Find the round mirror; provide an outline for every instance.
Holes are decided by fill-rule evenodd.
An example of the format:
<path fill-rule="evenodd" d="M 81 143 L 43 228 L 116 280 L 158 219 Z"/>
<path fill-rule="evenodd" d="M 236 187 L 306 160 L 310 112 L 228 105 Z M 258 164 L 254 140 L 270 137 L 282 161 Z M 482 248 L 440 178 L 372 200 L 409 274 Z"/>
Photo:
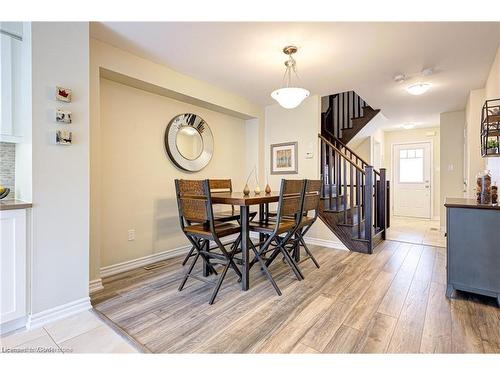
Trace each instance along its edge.
<path fill-rule="evenodd" d="M 168 124 L 165 134 L 165 145 L 167 153 L 176 166 L 187 171 L 198 171 L 204 168 L 210 162 L 213 152 L 213 137 L 210 129 L 208 125 L 200 116 L 190 113 L 175 116 Z"/>
<path fill-rule="evenodd" d="M 176 146 L 180 154 L 185 158 L 189 160 L 193 160 L 197 159 L 200 155 L 203 149 L 203 143 L 201 135 L 197 131 L 191 127 L 183 127 L 177 132 L 176 141 Z"/>

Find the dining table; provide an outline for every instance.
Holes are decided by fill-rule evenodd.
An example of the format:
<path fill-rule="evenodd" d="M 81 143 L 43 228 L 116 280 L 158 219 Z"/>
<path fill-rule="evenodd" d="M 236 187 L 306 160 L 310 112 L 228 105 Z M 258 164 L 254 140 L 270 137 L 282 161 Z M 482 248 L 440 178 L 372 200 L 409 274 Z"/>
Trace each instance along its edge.
<path fill-rule="evenodd" d="M 249 256 L 250 250 L 249 241 L 249 227 L 250 223 L 249 218 L 250 206 L 259 205 L 259 221 L 263 221 L 266 207 L 270 203 L 278 202 L 279 200 L 280 193 L 275 191 L 268 193 L 255 193 L 253 192 L 246 195 L 242 192 L 215 192 L 211 194 L 211 199 L 213 204 L 225 204 L 240 207 L 241 224 L 241 231 L 242 273 L 241 289 L 246 292 L 250 287 L 249 273 L 250 265 Z"/>

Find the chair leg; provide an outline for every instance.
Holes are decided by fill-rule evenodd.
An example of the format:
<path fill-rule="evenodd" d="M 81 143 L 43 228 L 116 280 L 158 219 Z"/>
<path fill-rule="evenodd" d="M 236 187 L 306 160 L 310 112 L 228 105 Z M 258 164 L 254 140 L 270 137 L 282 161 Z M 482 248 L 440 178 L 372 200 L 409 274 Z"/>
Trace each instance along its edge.
<path fill-rule="evenodd" d="M 233 268 L 239 278 L 241 279 L 242 275 L 240 271 L 236 265 L 233 260 L 233 256 L 232 252 L 231 254 L 226 251 L 225 246 L 221 243 L 219 239 L 215 239 L 216 244 L 218 245 L 220 249 L 226 257 L 228 261 L 229 267 L 230 265 L 232 269 Z"/>
<path fill-rule="evenodd" d="M 280 297 L 282 294 L 274 279 L 265 264 L 256 248 L 252 242 L 250 242 L 251 247 L 262 269 L 266 275 L 268 279 Z"/>
<path fill-rule="evenodd" d="M 185 266 L 189 259 L 193 254 L 194 250 L 195 252 L 195 248 L 193 245 L 191 249 L 188 253 L 182 263 L 182 266 Z"/>
<path fill-rule="evenodd" d="M 304 248 L 306 252 L 313 262 L 318 269 L 320 268 L 319 263 L 317 262 L 315 258 L 310 251 L 302 237 L 300 237 L 300 242 Z"/>
<path fill-rule="evenodd" d="M 219 277 L 216 285 L 213 291 L 209 301 L 209 305 L 211 305 L 213 304 L 216 297 L 223 281 L 226 275 L 228 268 L 229 270 L 230 263 L 228 262 L 225 266 L 222 273 L 221 273 Z"/>
<path fill-rule="evenodd" d="M 280 252 L 280 251 L 278 246 L 267 260 L 265 263 L 266 267 L 270 267 L 269 266 L 274 260 Z"/>
<path fill-rule="evenodd" d="M 184 287 L 186 282 L 192 271 L 200 255 L 200 253 L 197 253 L 193 261 L 185 275 L 178 289 L 180 291 L 182 291 L 183 287 Z"/>
<path fill-rule="evenodd" d="M 304 277 L 298 266 L 288 252 L 284 247 L 280 245 L 279 249 L 292 269 L 292 270 L 296 276 L 299 281 L 303 279 L 304 279 Z"/>

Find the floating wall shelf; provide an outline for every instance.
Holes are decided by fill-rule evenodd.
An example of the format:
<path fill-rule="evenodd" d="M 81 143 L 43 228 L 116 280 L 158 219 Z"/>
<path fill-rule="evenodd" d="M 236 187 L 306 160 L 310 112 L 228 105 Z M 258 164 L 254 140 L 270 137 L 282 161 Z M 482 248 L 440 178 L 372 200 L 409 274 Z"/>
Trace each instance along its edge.
<path fill-rule="evenodd" d="M 490 100 L 487 100 L 483 106 L 482 110 L 481 125 L 481 155 L 484 157 L 489 157 L 500 156 L 500 99 L 494 99 Z"/>

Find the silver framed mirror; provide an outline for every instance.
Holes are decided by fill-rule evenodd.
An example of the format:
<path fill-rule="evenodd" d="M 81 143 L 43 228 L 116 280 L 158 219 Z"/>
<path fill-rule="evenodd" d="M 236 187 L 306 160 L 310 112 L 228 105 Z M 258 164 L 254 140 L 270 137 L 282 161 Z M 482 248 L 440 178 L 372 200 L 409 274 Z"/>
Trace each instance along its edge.
<path fill-rule="evenodd" d="M 176 166 L 184 170 L 194 172 L 202 170 L 211 160 L 213 153 L 213 135 L 207 123 L 198 115 L 191 113 L 186 113 L 175 116 L 169 123 L 166 129 L 164 139 L 165 147 L 169 157 Z"/>

